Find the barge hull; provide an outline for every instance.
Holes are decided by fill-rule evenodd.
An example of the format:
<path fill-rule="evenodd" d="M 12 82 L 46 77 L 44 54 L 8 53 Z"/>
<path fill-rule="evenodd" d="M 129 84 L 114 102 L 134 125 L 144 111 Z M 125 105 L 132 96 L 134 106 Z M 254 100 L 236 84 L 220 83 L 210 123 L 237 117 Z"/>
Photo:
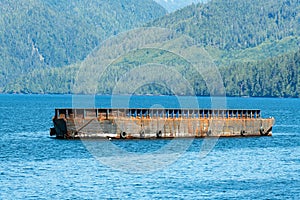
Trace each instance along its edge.
<path fill-rule="evenodd" d="M 56 109 L 56 114 L 53 119 L 54 128 L 51 129 L 51 135 L 56 135 L 57 138 L 73 139 L 78 138 L 105 138 L 128 139 L 174 138 L 207 137 L 234 137 L 257 136 L 272 136 L 272 128 L 275 121 L 273 117 L 265 119 L 260 117 L 260 110 L 217 110 L 183 109 L 92 109 Z"/>

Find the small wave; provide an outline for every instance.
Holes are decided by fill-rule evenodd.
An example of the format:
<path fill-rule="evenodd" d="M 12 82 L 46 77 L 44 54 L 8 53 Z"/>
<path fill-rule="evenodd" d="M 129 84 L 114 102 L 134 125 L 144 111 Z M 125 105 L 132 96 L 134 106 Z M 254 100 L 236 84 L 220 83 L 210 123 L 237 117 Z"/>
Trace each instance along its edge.
<path fill-rule="evenodd" d="M 299 128 L 300 126 L 299 125 L 295 125 L 291 124 L 292 125 L 277 125 L 273 127 L 281 127 L 294 128 Z"/>
<path fill-rule="evenodd" d="M 272 135 L 275 136 L 294 136 L 299 137 L 300 136 L 300 132 L 296 133 L 298 132 L 273 132 Z"/>
<path fill-rule="evenodd" d="M 36 139 L 47 138 L 49 134 L 49 132 L 45 131 L 39 131 L 35 132 L 18 132 L 14 133 L 6 132 L 2 133 L 2 140 L 5 139 L 15 140 L 19 139 L 23 139 L 25 140 L 30 138 L 31 139 Z"/>

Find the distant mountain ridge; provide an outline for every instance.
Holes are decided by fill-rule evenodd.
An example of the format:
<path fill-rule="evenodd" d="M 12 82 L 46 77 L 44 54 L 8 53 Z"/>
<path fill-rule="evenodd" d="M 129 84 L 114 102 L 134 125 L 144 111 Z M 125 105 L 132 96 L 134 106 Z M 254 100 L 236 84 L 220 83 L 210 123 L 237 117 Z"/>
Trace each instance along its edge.
<path fill-rule="evenodd" d="M 190 37 L 195 41 L 185 44 L 184 48 L 188 49 L 191 55 L 199 53 L 205 49 L 218 68 L 222 77 L 227 96 L 257 96 L 280 97 L 300 97 L 300 0 L 280 0 L 276 1 L 270 0 L 263 1 L 257 0 L 212 0 L 205 4 L 193 4 L 177 11 L 156 19 L 148 23 L 145 27 L 158 27 L 167 28 Z M 93 92 L 104 94 L 111 94 L 114 83 L 124 74 L 135 67 L 156 60 L 162 64 L 167 63 L 173 65 L 176 70 L 183 74 L 193 87 L 196 95 L 210 95 L 206 84 L 201 77 L 197 76 L 193 71 L 189 71 L 188 64 L 179 59 L 160 51 L 141 50 L 121 59 L 110 68 L 105 79 L 99 81 L 99 87 Z M 82 66 L 89 65 L 86 61 L 60 68 L 37 68 L 31 72 L 33 77 L 22 76 L 6 85 L 2 90 L 9 93 L 72 93 L 72 87 L 77 70 Z M 138 94 L 171 94 L 166 88 L 150 85 L 135 92 Z M 170 40 L 167 46 L 178 46 L 177 40 Z M 174 83 L 182 88 L 182 95 L 190 95 L 184 92 L 184 86 Z M 137 42 L 143 38 L 136 37 Z M 149 38 L 154 34 L 149 32 Z M 95 55 L 100 52 L 95 51 Z"/>
<path fill-rule="evenodd" d="M 280 0 L 276 1 L 270 0 L 263 1 L 257 0 L 214 0 L 204 4 L 191 5 L 154 21 L 148 26 L 156 26 L 169 28 L 192 37 L 195 41 L 195 45 L 204 47 L 209 53 L 220 68 L 228 95 L 233 96 L 267 96 L 296 97 L 300 97 L 300 69 L 299 60 L 300 38 L 300 0 Z M 200 90 L 197 94 L 206 94 Z"/>
<path fill-rule="evenodd" d="M 256 0 L 215 0 L 204 4 L 191 5 L 183 9 L 156 20 L 149 26 L 167 27 L 188 35 L 194 38 L 197 43 L 206 46 L 211 46 L 226 50 L 237 49 L 243 49 L 256 46 L 268 40 L 280 40 L 289 36 L 300 36 L 300 0 L 279 0 L 275 1 L 269 0 L 264 1 Z"/>
<path fill-rule="evenodd" d="M 0 67 L 0 88 L 11 80 L 22 74 L 30 72 L 32 69 L 54 67 L 60 67 L 72 64 L 84 59 L 102 40 L 117 33 L 143 25 L 143 24 L 166 14 L 166 10 L 152 0 L 90 0 L 74 0 L 70 1 L 60 0 L 0 0 L 0 54 L 1 58 Z"/>
<path fill-rule="evenodd" d="M 204 3 L 210 0 L 154 0 L 161 5 L 166 9 L 169 11 L 167 12 L 173 12 L 180 9 L 192 4 L 203 3 Z"/>

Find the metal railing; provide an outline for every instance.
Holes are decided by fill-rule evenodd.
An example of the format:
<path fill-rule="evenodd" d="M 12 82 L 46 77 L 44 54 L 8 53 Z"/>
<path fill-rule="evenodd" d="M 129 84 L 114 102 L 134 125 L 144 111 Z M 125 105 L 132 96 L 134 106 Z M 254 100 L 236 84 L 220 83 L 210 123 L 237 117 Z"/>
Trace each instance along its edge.
<path fill-rule="evenodd" d="M 256 109 L 249 110 L 233 109 L 224 110 L 220 109 L 182 109 L 174 108 L 176 109 L 171 109 L 149 108 L 151 109 L 143 108 L 95 108 L 91 109 L 83 108 L 59 108 L 55 110 L 55 118 L 63 117 L 64 118 L 99 118 L 108 119 L 116 117 L 141 118 L 169 118 L 173 119 L 182 118 L 228 118 L 226 119 L 235 118 L 255 118 L 261 118 L 261 111 Z"/>

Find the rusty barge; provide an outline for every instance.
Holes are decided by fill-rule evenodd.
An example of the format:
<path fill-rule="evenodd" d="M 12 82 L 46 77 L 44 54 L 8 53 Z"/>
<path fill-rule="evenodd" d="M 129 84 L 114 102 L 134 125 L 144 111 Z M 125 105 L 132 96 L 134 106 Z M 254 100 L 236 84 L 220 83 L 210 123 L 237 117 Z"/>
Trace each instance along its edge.
<path fill-rule="evenodd" d="M 261 110 L 241 110 L 235 109 L 225 110 L 203 109 L 173 109 L 141 108 L 95 108 L 87 109 L 61 108 L 55 110 L 55 115 L 53 118 L 54 127 L 50 129 L 50 135 L 55 137 L 64 139 L 89 138 L 118 139 L 134 139 L 169 138 L 206 137 L 230 137 L 253 136 L 272 136 L 272 128 L 275 121 L 274 118 L 261 118 Z"/>

